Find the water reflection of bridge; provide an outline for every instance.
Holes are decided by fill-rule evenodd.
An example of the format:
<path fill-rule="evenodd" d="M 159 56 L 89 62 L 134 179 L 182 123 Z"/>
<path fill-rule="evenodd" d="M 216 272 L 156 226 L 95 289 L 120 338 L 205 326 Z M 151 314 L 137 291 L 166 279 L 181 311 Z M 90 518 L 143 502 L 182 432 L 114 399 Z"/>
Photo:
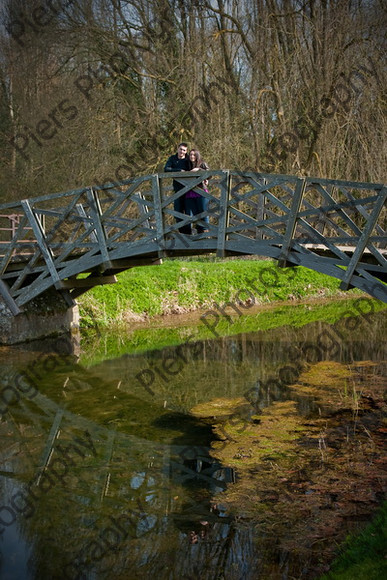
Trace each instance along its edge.
<path fill-rule="evenodd" d="M 25 385 L 30 375 L 41 376 L 40 392 L 30 400 L 25 396 L 14 402 L 0 424 L 0 432 L 4 439 L 0 480 L 5 506 L 17 506 L 24 514 L 17 514 L 20 534 L 34 549 L 35 577 L 58 578 L 57 572 L 70 563 L 69 578 L 77 578 L 76 567 L 85 562 L 89 571 L 94 567 L 99 577 L 119 577 L 134 569 L 133 578 L 158 574 L 160 578 L 200 575 L 207 579 L 215 577 L 218 569 L 236 570 L 235 578 L 256 578 L 256 571 L 262 569 L 262 561 L 287 557 L 270 538 L 260 538 L 258 550 L 253 530 L 234 520 L 213 498 L 215 493 L 219 496 L 231 478 L 228 471 L 209 455 L 210 428 L 199 421 L 191 421 L 183 411 L 194 403 L 178 396 L 182 386 L 177 377 L 168 393 L 161 391 L 161 385 L 154 385 L 156 403 L 146 399 L 147 392 L 134 389 L 134 375 L 152 359 L 146 356 L 122 357 L 122 365 L 86 368 L 66 358 L 44 379 L 39 366 L 32 367 L 15 354 L 15 365 L 11 367 L 8 353 L 1 368 L 1 385 Z M 191 387 L 202 382 L 194 372 L 200 361 L 206 362 L 204 374 L 216 391 L 210 371 L 218 360 L 220 367 L 228 366 L 234 385 L 234 391 L 225 379 L 226 372 L 220 377 L 224 396 L 236 396 L 257 385 L 257 375 L 263 365 L 275 373 L 279 365 L 288 363 L 290 345 L 316 344 L 316 337 L 331 326 L 321 322 L 300 329 L 291 328 L 200 343 L 192 350 L 187 344 L 182 351 L 187 361 L 181 380 L 191 379 L 189 390 L 197 398 L 205 400 L 222 392 L 209 393 L 207 384 L 200 390 Z M 360 325 L 337 325 L 336 330 L 344 335 L 345 342 L 325 352 L 325 358 L 333 360 L 358 360 L 363 356 L 372 358 L 373 347 L 368 321 L 359 316 Z M 259 409 L 281 399 L 282 393 L 271 385 L 257 392 Z M 121 527 L 121 534 L 115 550 L 107 550 L 104 540 L 115 541 L 110 529 L 114 519 Z M 66 456 L 59 449 L 67 449 L 68 472 L 62 484 L 53 471 L 64 474 L 59 460 Z M 37 500 L 30 503 L 35 512 L 28 518 L 29 507 L 20 494 L 30 489 Z M 382 334 L 384 315 L 372 330 L 376 337 Z M 311 406 L 300 400 L 301 412 L 309 415 Z M 51 475 L 54 487 L 46 493 L 42 491 Z M 172 349 L 158 352 L 158 356 L 171 356 Z M 375 340 L 382 360 L 384 345 Z M 284 343 L 275 354 L 270 354 L 281 339 Z M 147 421 L 147 430 L 140 430 L 139 423 Z M 178 410 L 173 413 L 163 406 L 167 399 L 167 406 Z M 96 408 L 90 409 L 91 394 Z M 73 447 L 83 450 L 82 458 Z M 40 367 L 47 368 L 43 358 Z"/>
<path fill-rule="evenodd" d="M 342 290 L 354 286 L 386 302 L 386 261 L 385 203 L 387 188 L 382 184 L 378 184 L 234 171 L 210 171 L 189 176 L 185 174 L 163 174 L 139 177 L 108 185 L 75 190 L 60 194 L 46 195 L 0 206 L 0 232 L 4 232 L 11 219 L 12 240 L 1 238 L 0 281 L 0 294 L 14 315 L 18 314 L 25 304 L 53 287 L 62 294 L 70 305 L 76 297 L 95 285 L 115 282 L 116 273 L 140 264 L 150 264 L 165 256 L 184 256 L 215 252 L 218 256 L 237 255 L 255 255 L 272 257 L 285 266 L 302 265 L 340 279 Z M 174 210 L 174 200 L 194 188 L 208 199 L 208 210 L 196 216 L 188 216 Z M 207 233 L 188 236 L 178 230 L 190 225 L 208 227 Z M 197 189 L 203 178 L 210 178 L 210 194 Z M 173 193 L 172 179 L 181 184 L 182 189 Z"/>
<path fill-rule="evenodd" d="M 99 424 L 67 409 L 41 393 L 37 393 L 32 399 L 22 398 L 10 406 L 0 426 L 6 443 L 2 450 L 2 471 L 0 477 L 4 507 L 17 515 L 21 535 L 34 547 L 35 575 L 41 578 L 57 578 L 56 571 L 68 566 L 69 578 L 76 578 L 80 567 L 103 575 L 105 569 L 110 569 L 113 576 L 129 569 L 145 570 L 146 574 L 157 573 L 161 564 L 194 574 L 193 566 L 208 557 L 208 543 L 192 562 L 189 548 L 192 531 L 211 530 L 211 548 L 214 552 L 229 550 L 227 539 L 232 532 L 232 519 L 218 506 L 211 504 L 212 495 L 224 489 L 230 479 L 228 471 L 209 455 L 209 447 L 195 443 L 190 432 L 184 439 L 182 415 L 169 413 L 168 420 L 179 419 L 179 427 L 176 431 L 176 441 L 161 441 L 164 428 L 162 421 L 147 439 Z M 107 549 L 102 559 L 97 555 L 97 545 L 103 546 L 104 530 L 111 528 L 113 519 L 122 533 L 114 554 Z M 3 364 L 1 375 L 2 384 L 23 384 L 27 377 L 20 380 L 12 369 Z M 200 431 L 206 429 L 207 437 L 211 438 L 211 428 L 199 424 Z M 50 548 L 58 556 L 47 558 L 44 551 Z M 124 394 L 121 398 L 121 405 L 127 399 L 129 404 L 134 400 Z M 1 523 L 11 523 L 2 510 Z M 80 370 L 81 381 L 84 385 L 87 372 Z M 172 542 L 175 554 L 172 563 L 170 552 Z M 1 525 L 2 533 L 7 534 L 7 525 Z M 192 429 L 193 423 L 188 419 L 188 430 Z M 107 541 L 113 541 L 107 533 Z"/>

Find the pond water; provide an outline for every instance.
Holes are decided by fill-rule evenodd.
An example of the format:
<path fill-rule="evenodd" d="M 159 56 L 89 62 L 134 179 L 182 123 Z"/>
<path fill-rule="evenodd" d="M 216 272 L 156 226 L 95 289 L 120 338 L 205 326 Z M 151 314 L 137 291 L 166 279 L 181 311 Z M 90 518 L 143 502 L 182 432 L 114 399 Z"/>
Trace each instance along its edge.
<path fill-rule="evenodd" d="M 332 310 L 332 304 L 290 307 L 233 320 L 217 330 L 218 337 L 203 334 L 203 325 L 170 329 L 147 328 L 130 333 L 108 331 L 86 336 L 70 355 L 65 342 L 18 348 L 1 348 L 0 563 L 0 579 L 134 579 L 138 578 L 265 579 L 315 578 L 327 570 L 336 548 L 348 532 L 359 530 L 370 519 L 385 495 L 381 477 L 383 449 L 383 395 L 386 385 L 386 310 L 379 303 L 343 301 Z"/>

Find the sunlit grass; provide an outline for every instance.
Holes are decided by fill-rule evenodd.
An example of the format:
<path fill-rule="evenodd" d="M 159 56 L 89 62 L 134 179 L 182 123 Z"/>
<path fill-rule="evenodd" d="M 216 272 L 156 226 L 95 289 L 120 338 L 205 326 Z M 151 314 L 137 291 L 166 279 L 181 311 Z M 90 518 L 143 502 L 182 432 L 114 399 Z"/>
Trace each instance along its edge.
<path fill-rule="evenodd" d="M 118 284 L 95 287 L 79 299 L 80 309 L 83 321 L 86 325 L 92 319 L 98 319 L 99 324 L 108 324 L 113 321 L 126 323 L 137 316 L 150 317 L 165 314 L 186 312 L 211 307 L 214 303 L 223 304 L 230 301 L 234 304 L 265 304 L 289 300 L 295 301 L 310 297 L 321 297 L 340 294 L 339 280 L 301 267 L 284 269 L 278 268 L 276 264 L 266 260 L 235 260 L 223 262 L 183 261 L 171 261 L 155 266 L 146 266 L 134 268 L 118 274 Z"/>

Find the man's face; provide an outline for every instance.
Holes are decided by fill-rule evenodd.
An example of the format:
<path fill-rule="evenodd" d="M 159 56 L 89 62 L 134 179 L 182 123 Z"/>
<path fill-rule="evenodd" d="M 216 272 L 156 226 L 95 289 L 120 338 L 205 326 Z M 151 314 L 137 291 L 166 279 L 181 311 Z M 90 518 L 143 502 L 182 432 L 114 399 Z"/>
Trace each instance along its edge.
<path fill-rule="evenodd" d="M 185 156 L 187 152 L 187 147 L 183 146 L 179 146 L 177 151 L 178 157 L 179 159 L 183 159 Z"/>

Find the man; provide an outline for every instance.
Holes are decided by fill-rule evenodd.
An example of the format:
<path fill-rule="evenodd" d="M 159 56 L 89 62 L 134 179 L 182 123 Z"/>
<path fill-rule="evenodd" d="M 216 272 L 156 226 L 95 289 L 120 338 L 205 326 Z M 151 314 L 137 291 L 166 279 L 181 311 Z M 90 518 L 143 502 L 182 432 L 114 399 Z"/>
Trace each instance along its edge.
<path fill-rule="evenodd" d="M 188 153 L 188 143 L 183 142 L 178 145 L 177 153 L 170 156 L 165 165 L 164 172 L 169 172 L 190 171 L 190 165 Z M 174 200 L 174 211 L 184 214 L 185 212 L 185 195 Z M 191 225 L 188 224 L 178 229 L 181 233 L 191 235 Z M 175 180 L 173 180 L 173 188 L 175 193 L 182 189 L 184 186 Z M 183 221 L 179 218 L 176 218 L 176 222 Z"/>

